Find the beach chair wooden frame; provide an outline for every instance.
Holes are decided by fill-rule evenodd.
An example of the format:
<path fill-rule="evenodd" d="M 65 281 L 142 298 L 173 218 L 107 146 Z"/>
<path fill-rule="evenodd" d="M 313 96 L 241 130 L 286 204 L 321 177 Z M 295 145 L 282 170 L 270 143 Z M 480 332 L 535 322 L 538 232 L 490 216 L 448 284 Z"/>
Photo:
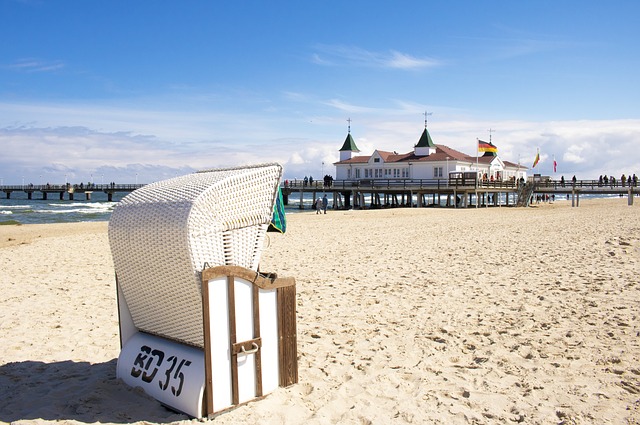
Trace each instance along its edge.
<path fill-rule="evenodd" d="M 216 386 L 213 367 L 206 368 L 206 405 L 207 415 L 211 416 L 219 410 L 219 406 L 224 409 L 264 395 L 279 386 L 286 387 L 298 382 L 295 294 L 295 282 L 293 278 L 278 278 L 274 275 L 262 275 L 251 270 L 234 266 L 221 266 L 202 270 L 205 330 L 205 365 L 223 365 L 228 352 L 231 358 L 230 368 L 220 372 L 218 376 L 228 374 L 220 391 Z M 214 323 L 211 307 L 216 301 L 212 294 L 226 293 L 226 308 L 218 306 L 217 316 L 228 315 L 228 329 L 213 330 L 210 325 Z M 262 309 L 276 307 L 277 332 L 264 334 L 261 330 L 261 317 Z M 244 356 L 248 357 L 253 355 L 253 371 L 247 370 L 245 374 L 253 377 L 244 380 L 248 388 L 241 388 L 243 383 L 239 378 L 241 372 L 239 363 L 245 362 Z M 271 350 L 271 362 L 262 360 L 264 349 Z M 228 351 L 222 344 L 215 347 L 216 340 L 229 341 Z M 238 317 L 243 314 L 249 316 L 249 321 L 244 321 L 244 330 Z M 271 364 L 270 370 L 264 370 L 263 364 Z M 245 289 L 244 294 L 237 295 L 238 289 Z M 229 386 L 231 390 L 231 399 L 227 399 Z M 273 359 L 277 357 L 277 369 Z M 243 301 L 239 299 L 243 296 L 247 299 Z M 241 338 L 243 331 L 246 339 Z"/>
<path fill-rule="evenodd" d="M 287 386 L 297 382 L 297 358 L 295 314 L 295 279 L 259 274 L 257 270 L 267 228 L 271 218 L 282 170 L 278 163 L 258 166 L 213 170 L 175 178 L 145 186 L 124 198 L 114 209 L 109 225 L 109 237 L 116 274 L 121 347 L 116 375 L 132 386 L 138 386 L 165 405 L 198 418 L 209 417 L 240 404 L 262 397 L 280 386 Z"/>

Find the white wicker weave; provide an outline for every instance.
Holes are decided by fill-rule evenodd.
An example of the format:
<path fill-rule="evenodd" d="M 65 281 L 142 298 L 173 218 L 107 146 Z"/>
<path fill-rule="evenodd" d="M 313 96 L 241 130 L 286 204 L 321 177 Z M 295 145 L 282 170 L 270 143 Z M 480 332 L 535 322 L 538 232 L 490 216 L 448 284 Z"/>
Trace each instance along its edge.
<path fill-rule="evenodd" d="M 256 166 L 205 171 L 149 184 L 129 194 L 118 203 L 113 212 L 109 224 L 109 239 L 118 283 L 128 306 L 135 326 L 140 330 L 199 347 L 203 347 L 203 327 L 200 273 L 206 263 L 211 266 L 235 265 L 257 270 L 267 228 L 272 217 L 274 203 L 283 169 L 277 163 Z"/>

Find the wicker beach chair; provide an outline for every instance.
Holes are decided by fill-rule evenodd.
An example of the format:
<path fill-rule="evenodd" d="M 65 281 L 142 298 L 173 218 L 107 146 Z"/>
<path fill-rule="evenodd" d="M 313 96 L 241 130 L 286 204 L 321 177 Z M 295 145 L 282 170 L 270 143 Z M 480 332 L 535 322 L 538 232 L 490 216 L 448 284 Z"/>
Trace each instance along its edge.
<path fill-rule="evenodd" d="M 264 395 L 278 386 L 297 382 L 297 367 L 291 357 L 295 349 L 295 280 L 259 275 L 258 270 L 264 239 L 272 217 L 282 169 L 277 163 L 254 166 L 204 171 L 146 185 L 123 198 L 114 209 L 109 224 L 109 237 L 117 280 L 122 350 L 118 360 L 118 376 L 130 385 L 139 386 L 166 405 L 196 417 L 209 416 L 238 404 Z"/>

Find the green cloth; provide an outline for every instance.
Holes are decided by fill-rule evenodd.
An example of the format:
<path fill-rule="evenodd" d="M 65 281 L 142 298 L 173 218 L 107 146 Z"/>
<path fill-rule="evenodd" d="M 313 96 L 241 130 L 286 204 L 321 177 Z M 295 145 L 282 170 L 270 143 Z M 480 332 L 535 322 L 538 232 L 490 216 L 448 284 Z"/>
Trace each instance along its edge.
<path fill-rule="evenodd" d="M 278 192 L 274 206 L 273 214 L 271 222 L 268 229 L 269 232 L 276 232 L 286 233 L 286 218 L 285 214 L 284 205 L 281 188 L 278 188 Z"/>

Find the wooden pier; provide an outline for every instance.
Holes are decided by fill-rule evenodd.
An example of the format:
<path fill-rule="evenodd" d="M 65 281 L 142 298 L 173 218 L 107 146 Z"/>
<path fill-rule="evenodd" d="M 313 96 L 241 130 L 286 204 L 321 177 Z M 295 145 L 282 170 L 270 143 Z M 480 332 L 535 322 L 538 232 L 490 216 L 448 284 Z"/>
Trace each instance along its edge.
<path fill-rule="evenodd" d="M 143 184 L 90 184 L 86 185 L 82 184 L 76 185 L 67 184 L 63 185 L 53 185 L 49 184 L 41 185 L 36 185 L 30 184 L 28 185 L 6 185 L 0 186 L 0 191 L 5 193 L 6 199 L 10 199 L 13 192 L 25 192 L 27 195 L 27 199 L 32 200 L 35 193 L 40 193 L 40 199 L 45 200 L 49 199 L 49 196 L 56 196 L 61 200 L 65 200 L 65 194 L 67 195 L 67 199 L 73 201 L 76 194 L 84 195 L 85 200 L 90 201 L 93 192 L 102 192 L 106 193 L 108 202 L 112 202 L 114 194 L 120 192 L 131 192 L 145 185 Z"/>
<path fill-rule="evenodd" d="M 461 173 L 448 179 L 366 179 L 333 181 L 328 186 L 322 181 L 306 182 L 302 180 L 285 180 L 281 185 L 285 204 L 290 205 L 297 200 L 299 209 L 304 209 L 304 195 L 311 194 L 314 200 L 326 193 L 332 195 L 334 209 L 352 209 L 406 207 L 445 207 L 458 208 L 500 206 L 528 206 L 537 195 L 570 196 L 573 206 L 578 207 L 581 195 L 612 195 L 627 196 L 629 205 L 633 205 L 633 198 L 640 193 L 637 183 L 625 184 L 619 181 L 604 184 L 596 180 L 578 180 L 574 182 L 557 180 L 537 181 L 531 178 L 526 182 L 506 181 L 482 181 Z M 132 192 L 145 184 L 35 185 L 29 185 L 0 185 L 0 191 L 5 193 L 6 199 L 10 199 L 13 192 L 25 192 L 29 201 L 34 198 L 46 200 L 53 196 L 61 200 L 67 199 L 73 201 L 77 194 L 83 196 L 89 202 L 94 191 L 107 193 L 107 201 L 112 202 L 114 193 Z"/>
<path fill-rule="evenodd" d="M 537 181 L 532 178 L 525 182 L 507 181 L 485 181 L 461 175 L 451 179 L 369 179 L 333 181 L 331 185 L 325 185 L 323 181 L 315 181 L 310 184 L 300 180 L 287 180 L 282 187 L 286 206 L 297 201 L 300 209 L 304 209 L 304 194 L 312 194 L 312 199 L 317 199 L 319 194 L 331 194 L 335 209 L 352 209 L 402 207 L 447 207 L 458 208 L 500 206 L 529 206 L 537 195 L 571 196 L 572 206 L 579 206 L 580 195 L 611 195 L 628 196 L 628 205 L 633 205 L 633 196 L 640 194 L 637 184 L 624 184 L 620 182 L 604 185 L 592 180 L 579 180 L 569 183 L 558 180 Z"/>

